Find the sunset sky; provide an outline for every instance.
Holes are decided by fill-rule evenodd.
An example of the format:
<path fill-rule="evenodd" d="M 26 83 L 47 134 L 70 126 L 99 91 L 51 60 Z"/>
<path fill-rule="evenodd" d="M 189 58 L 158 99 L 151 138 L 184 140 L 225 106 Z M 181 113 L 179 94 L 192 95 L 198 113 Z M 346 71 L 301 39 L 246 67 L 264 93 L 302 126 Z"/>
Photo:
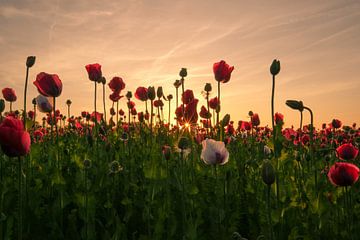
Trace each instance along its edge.
<path fill-rule="evenodd" d="M 97 62 L 101 64 L 104 76 L 109 80 L 116 75 L 122 77 L 127 85 L 123 94 L 129 90 L 134 92 L 138 86 L 163 86 L 165 94 L 175 94 L 173 83 L 178 77 L 179 70 L 183 67 L 188 68 L 188 76 L 185 81 L 185 89 L 192 88 L 200 101 L 198 109 L 205 103 L 201 93 L 206 82 L 212 83 L 215 97 L 216 84 L 212 70 L 213 63 L 223 60 L 235 67 L 230 81 L 222 86 L 222 115 L 229 113 L 234 121 L 248 120 L 248 110 L 259 113 L 262 125 L 270 124 L 271 116 L 270 102 L 271 94 L 271 76 L 268 69 L 274 57 L 281 61 L 281 71 L 276 79 L 275 110 L 284 114 L 286 126 L 299 125 L 299 113 L 288 108 L 285 104 L 286 99 L 298 99 L 314 110 L 316 127 L 324 122 L 329 123 L 334 117 L 342 120 L 344 124 L 360 123 L 360 2 L 356 0 L 316 0 L 293 1 L 283 0 L 236 1 L 192 0 L 179 1 L 157 0 L 115 0 L 111 1 L 65 0 L 52 1 L 48 0 L 0 0 L 0 88 L 9 87 L 16 89 L 18 97 L 15 107 L 22 109 L 25 72 L 25 63 L 27 55 L 37 55 L 36 64 L 30 71 L 28 94 L 28 110 L 31 106 L 31 100 L 39 94 L 32 83 L 39 72 L 57 73 L 63 82 L 63 92 L 57 103 L 61 110 L 66 111 L 65 101 L 70 98 L 73 102 L 72 114 L 80 114 L 81 110 L 93 111 L 93 83 L 88 80 L 85 64 Z M 136 100 L 138 111 L 143 109 L 143 104 Z M 309 117 L 306 112 L 304 122 L 309 123 Z M 107 89 L 107 106 L 111 106 Z M 121 106 L 125 109 L 125 100 L 121 99 Z M 99 107 L 102 94 L 99 90 Z"/>

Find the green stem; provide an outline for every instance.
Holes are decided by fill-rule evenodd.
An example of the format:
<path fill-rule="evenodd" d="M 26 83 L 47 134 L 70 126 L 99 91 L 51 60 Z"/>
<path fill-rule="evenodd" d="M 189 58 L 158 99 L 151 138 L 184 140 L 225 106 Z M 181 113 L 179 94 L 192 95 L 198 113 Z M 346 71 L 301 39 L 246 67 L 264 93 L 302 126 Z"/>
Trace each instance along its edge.
<path fill-rule="evenodd" d="M 269 234 L 269 239 L 272 240 L 273 238 L 273 231 L 272 227 L 271 210 L 270 199 L 271 189 L 271 185 L 267 185 L 267 210 L 268 218 Z"/>
<path fill-rule="evenodd" d="M 26 105 L 27 91 L 28 79 L 29 69 L 27 66 L 26 71 L 25 87 L 24 90 L 24 103 L 23 118 L 23 124 L 25 131 L 26 129 Z"/>
<path fill-rule="evenodd" d="M 221 106 L 220 99 L 220 81 L 218 81 L 218 104 L 219 102 L 218 107 L 218 109 L 216 111 L 217 114 L 216 125 L 220 124 L 219 123 L 219 114 Z"/>
<path fill-rule="evenodd" d="M 19 199 L 18 197 L 19 205 L 19 210 L 18 215 L 19 213 L 18 225 L 19 223 L 18 230 L 18 239 L 21 240 L 22 240 L 22 204 L 22 165 L 21 158 L 19 155 L 18 160 L 18 181 Z"/>
<path fill-rule="evenodd" d="M 107 117 L 106 106 L 106 102 L 105 93 L 106 95 L 105 90 L 106 92 L 105 88 L 105 84 L 103 84 L 103 104 L 104 112 L 105 126 L 107 125 Z"/>
<path fill-rule="evenodd" d="M 300 112 L 300 130 L 302 130 L 303 117 L 303 113 L 301 110 Z"/>

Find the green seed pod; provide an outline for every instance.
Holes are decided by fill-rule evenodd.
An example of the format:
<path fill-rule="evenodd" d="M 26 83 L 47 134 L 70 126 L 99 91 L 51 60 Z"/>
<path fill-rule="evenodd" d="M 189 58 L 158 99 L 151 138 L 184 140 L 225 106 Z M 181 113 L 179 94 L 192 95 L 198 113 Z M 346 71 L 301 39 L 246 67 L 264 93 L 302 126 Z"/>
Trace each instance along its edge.
<path fill-rule="evenodd" d="M 212 90 L 212 87 L 210 83 L 206 83 L 205 88 L 204 86 L 204 91 L 209 92 L 213 91 Z"/>
<path fill-rule="evenodd" d="M 187 69 L 186 68 L 182 68 L 180 71 L 179 75 L 183 78 L 187 76 Z"/>
<path fill-rule="evenodd" d="M 153 100 L 154 100 L 156 96 L 155 95 L 155 88 L 153 87 L 148 87 L 147 96 L 148 94 L 148 99 Z"/>
<path fill-rule="evenodd" d="M 274 168 L 269 160 L 265 160 L 263 163 L 262 168 L 262 178 L 264 183 L 270 186 L 271 185 L 275 182 L 275 172 Z"/>
<path fill-rule="evenodd" d="M 274 59 L 270 67 L 270 71 L 273 76 L 277 75 L 280 71 L 280 61 L 276 59 Z"/>
<path fill-rule="evenodd" d="M 286 103 L 286 105 L 293 109 L 301 111 L 303 111 L 304 108 L 303 103 L 302 101 L 292 100 L 287 100 Z"/>
<path fill-rule="evenodd" d="M 163 97 L 163 89 L 161 86 L 157 88 L 157 97 L 159 98 Z"/>
<path fill-rule="evenodd" d="M 27 58 L 26 65 L 29 69 L 30 68 L 35 64 L 36 57 L 34 56 L 29 56 Z"/>

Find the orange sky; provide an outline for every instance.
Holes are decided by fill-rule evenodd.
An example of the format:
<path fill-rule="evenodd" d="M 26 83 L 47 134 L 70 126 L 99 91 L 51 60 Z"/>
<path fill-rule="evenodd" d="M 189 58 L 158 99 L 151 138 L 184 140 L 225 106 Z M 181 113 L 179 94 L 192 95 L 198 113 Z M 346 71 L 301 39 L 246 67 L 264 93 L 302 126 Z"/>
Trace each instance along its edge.
<path fill-rule="evenodd" d="M 211 82 L 215 91 L 217 86 L 212 71 L 213 63 L 223 59 L 235 67 L 231 80 L 222 86 L 222 115 L 229 112 L 234 120 L 246 120 L 249 109 L 260 114 L 261 125 L 270 124 L 271 77 L 268 69 L 274 57 L 280 59 L 282 68 L 276 83 L 275 110 L 284 114 L 286 126 L 299 125 L 299 114 L 285 106 L 286 99 L 299 99 L 314 110 L 316 126 L 324 122 L 329 123 L 334 117 L 342 120 L 344 124 L 360 123 L 360 45 L 360 2 L 354 0 L 340 1 L 336 0 L 320 1 L 291 1 L 283 0 L 239 1 L 231 0 L 225 1 L 203 0 L 196 1 L 138 0 L 107 1 L 69 0 L 50 1 L 46 0 L 0 0 L 0 88 L 11 87 L 16 90 L 18 97 L 15 107 L 22 108 L 22 98 L 25 73 L 25 60 L 28 55 L 37 55 L 36 65 L 31 69 L 28 96 L 29 109 L 32 98 L 38 94 L 32 82 L 38 72 L 58 73 L 63 82 L 63 92 L 57 103 L 61 110 L 66 111 L 65 101 L 70 97 L 73 101 L 72 112 L 78 114 L 82 110 L 93 110 L 93 84 L 88 80 L 85 65 L 89 63 L 99 62 L 108 81 L 114 76 L 121 76 L 127 85 L 124 94 L 129 90 L 134 92 L 137 86 L 163 86 L 165 94 L 176 93 L 173 84 L 181 67 L 189 68 L 184 87 L 193 89 L 200 102 L 198 110 L 204 102 L 201 92 L 206 82 Z M 309 115 L 305 114 L 304 122 L 309 122 Z M 139 111 L 144 105 L 137 102 Z M 107 106 L 111 105 L 107 96 Z M 120 105 L 125 108 L 125 100 Z"/>

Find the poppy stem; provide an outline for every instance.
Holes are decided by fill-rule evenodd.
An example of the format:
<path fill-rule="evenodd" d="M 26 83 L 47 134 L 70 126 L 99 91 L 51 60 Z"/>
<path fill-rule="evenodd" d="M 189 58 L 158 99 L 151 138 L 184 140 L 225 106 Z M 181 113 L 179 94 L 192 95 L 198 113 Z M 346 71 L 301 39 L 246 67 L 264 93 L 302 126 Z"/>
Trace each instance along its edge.
<path fill-rule="evenodd" d="M 216 124 L 217 125 L 219 124 L 219 120 L 220 106 L 221 105 L 220 100 L 220 81 L 218 81 L 218 106 L 216 110 L 217 115 Z"/>
<path fill-rule="evenodd" d="M 317 173 L 316 162 L 314 160 L 314 145 L 313 128 L 313 113 L 311 109 L 307 107 L 304 106 L 304 109 L 308 110 L 310 113 L 310 118 L 311 116 L 310 123 L 310 138 L 310 159 L 312 163 L 313 165 L 314 163 L 314 172 L 315 188 L 315 192 L 317 195 L 317 189 L 318 191 L 317 184 Z"/>
<path fill-rule="evenodd" d="M 105 90 L 106 92 L 105 88 L 105 84 L 103 84 L 103 103 L 104 113 L 105 125 L 105 127 L 107 123 L 107 119 L 106 106 L 106 102 L 105 93 L 106 95 Z"/>
<path fill-rule="evenodd" d="M 18 158 L 18 189 L 19 193 L 18 194 L 19 210 L 18 215 L 19 213 L 18 220 L 18 225 L 19 223 L 18 230 L 18 239 L 21 240 L 22 240 L 22 163 L 20 155 Z"/>
<path fill-rule="evenodd" d="M 118 127 L 119 123 L 119 101 L 117 101 L 117 103 L 116 110 L 117 108 L 116 113 L 116 129 L 120 128 Z"/>
<path fill-rule="evenodd" d="M 279 175 L 278 177 L 279 171 L 279 166 L 277 153 L 276 140 L 276 132 L 274 120 L 274 102 L 275 84 L 275 75 L 272 75 L 272 88 L 271 107 L 271 113 L 272 125 L 273 133 L 272 131 L 273 138 L 274 152 L 276 163 L 276 168 L 277 172 L 276 177 L 276 189 L 277 201 L 278 205 L 280 201 L 280 195 L 279 197 L 280 192 L 279 185 Z"/>
<path fill-rule="evenodd" d="M 150 110 L 150 130 L 151 136 L 152 134 L 153 120 L 153 100 L 151 100 L 150 103 L 151 103 Z M 152 140 L 152 136 L 151 137 Z"/>
<path fill-rule="evenodd" d="M 178 87 L 176 87 L 176 110 L 178 107 Z M 176 123 L 178 128 L 179 123 L 178 122 L 178 118 L 176 118 Z"/>
<path fill-rule="evenodd" d="M 303 113 L 301 110 L 300 112 L 300 130 L 302 130 L 303 117 Z"/>
<path fill-rule="evenodd" d="M 269 234 L 269 239 L 272 240 L 273 238 L 273 231 L 272 227 L 271 212 L 270 198 L 271 190 L 271 185 L 267 185 L 267 210 L 268 218 Z"/>
<path fill-rule="evenodd" d="M 168 124 L 170 128 L 170 123 L 171 109 L 171 101 L 169 98 L 169 107 L 168 120 Z"/>
<path fill-rule="evenodd" d="M 10 102 L 10 113 L 12 113 L 12 102 Z"/>
<path fill-rule="evenodd" d="M 211 124 L 211 117 L 209 116 L 210 117 L 206 120 L 209 121 L 207 124 L 207 130 L 208 134 L 209 134 L 212 127 Z M 207 90 L 206 94 L 207 108 L 207 110 L 209 115 L 210 115 L 209 104 L 209 93 Z M 210 122 L 210 126 L 209 127 L 209 122 Z"/>
<path fill-rule="evenodd" d="M 53 97 L 53 119 L 52 119 L 54 126 L 55 124 L 56 138 L 56 143 L 58 140 L 58 130 L 56 120 L 56 99 L 57 98 Z"/>
<path fill-rule="evenodd" d="M 26 70 L 25 88 L 24 89 L 24 103 L 23 118 L 23 124 L 25 131 L 26 129 L 26 103 L 27 93 L 28 77 L 29 71 L 29 67 L 27 67 Z"/>
<path fill-rule="evenodd" d="M 97 94 L 97 83 L 98 82 L 94 81 L 95 86 L 94 99 L 94 120 L 95 124 L 94 128 L 95 132 L 94 130 L 95 137 L 96 139 L 96 134 L 97 118 L 97 114 L 96 110 L 97 110 L 96 106 Z"/>

